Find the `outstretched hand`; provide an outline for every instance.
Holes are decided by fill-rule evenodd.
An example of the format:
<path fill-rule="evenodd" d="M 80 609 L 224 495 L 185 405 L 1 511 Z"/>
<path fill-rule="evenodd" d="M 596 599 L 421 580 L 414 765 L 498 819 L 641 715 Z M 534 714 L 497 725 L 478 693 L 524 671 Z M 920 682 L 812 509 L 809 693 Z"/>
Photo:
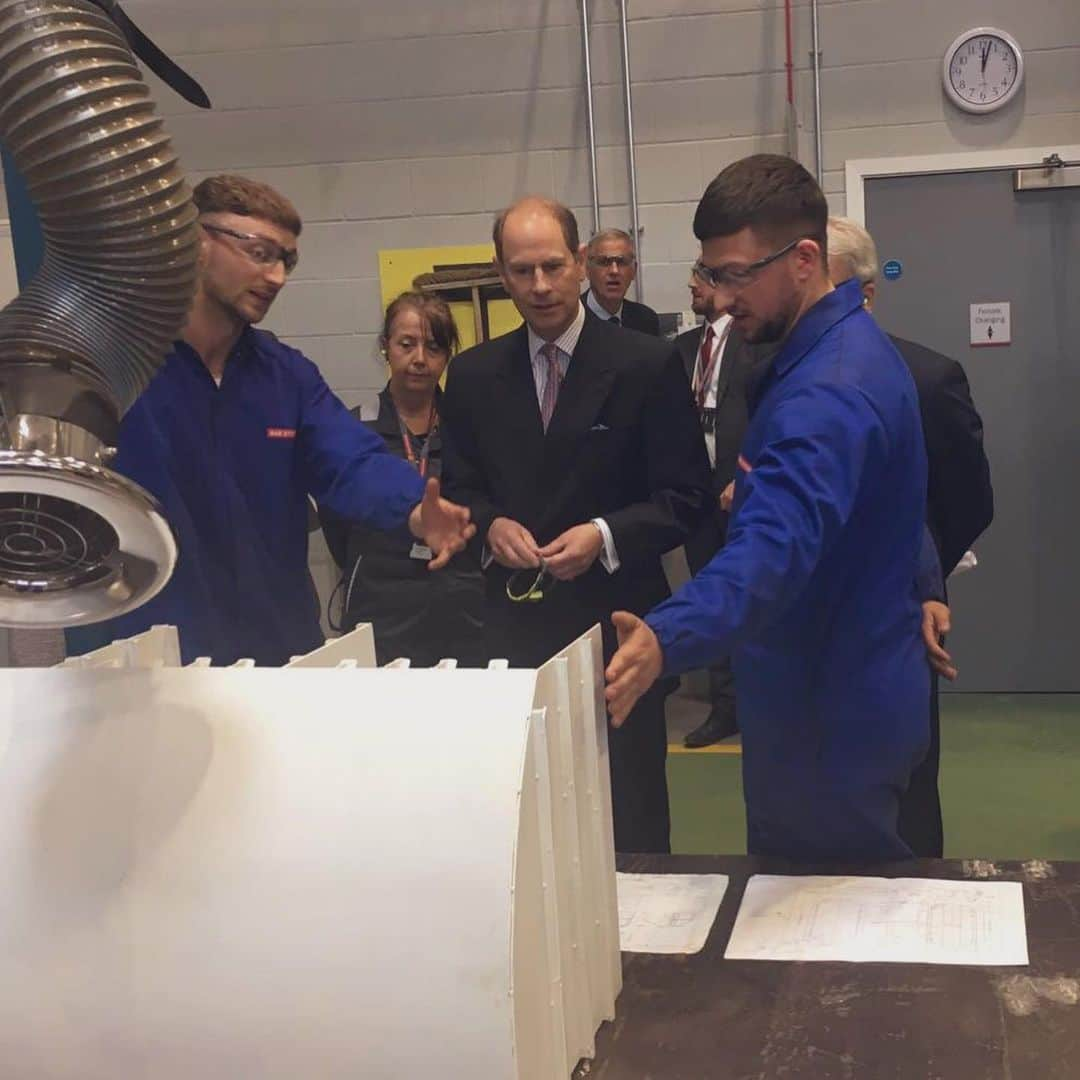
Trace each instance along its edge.
<path fill-rule="evenodd" d="M 439 479 L 429 478 L 426 482 L 422 501 L 410 514 L 409 527 L 414 536 L 423 541 L 432 552 L 433 557 L 428 564 L 429 571 L 443 568 L 453 556 L 463 550 L 467 542 L 475 535 L 476 527 L 470 521 L 470 510 L 441 497 Z"/>
<path fill-rule="evenodd" d="M 638 701 L 661 675 L 663 668 L 663 653 L 656 635 L 645 621 L 627 612 L 615 612 L 611 617 L 618 639 L 618 648 L 605 673 L 607 684 L 605 695 L 613 726 L 620 727 Z"/>

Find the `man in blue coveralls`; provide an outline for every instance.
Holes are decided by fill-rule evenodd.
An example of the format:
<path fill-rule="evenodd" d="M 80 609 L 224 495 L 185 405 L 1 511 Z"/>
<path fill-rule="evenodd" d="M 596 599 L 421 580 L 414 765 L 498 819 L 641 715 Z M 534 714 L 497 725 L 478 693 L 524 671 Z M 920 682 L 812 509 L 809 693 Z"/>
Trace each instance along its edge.
<path fill-rule="evenodd" d="M 160 622 L 178 626 L 184 662 L 206 655 L 219 665 L 250 657 L 260 665 L 279 665 L 322 644 L 317 603 L 307 564 L 308 494 L 339 516 L 386 530 L 409 530 L 438 570 L 472 535 L 468 511 L 440 498 L 436 480 L 425 486 L 415 469 L 387 452 L 382 440 L 356 419 L 326 385 L 314 363 L 267 332 L 256 330 L 296 263 L 301 220 L 292 203 L 268 186 L 242 177 L 220 176 L 204 180 L 194 191 L 202 234 L 199 289 L 182 336 L 147 389 L 123 419 L 114 467 L 158 498 L 179 540 L 179 561 L 170 583 L 150 602 L 107 625 L 109 637 L 130 636 Z"/>
<path fill-rule="evenodd" d="M 739 689 L 749 853 L 809 860 L 877 860 L 911 857 L 897 830 L 898 800 L 927 748 L 929 671 L 920 636 L 920 607 L 916 584 L 926 504 L 926 462 L 915 387 L 904 363 L 864 308 L 857 281 L 831 287 L 826 262 L 827 203 L 816 183 L 801 165 L 785 157 L 758 154 L 729 166 L 708 187 L 697 208 L 693 228 L 701 244 L 700 272 L 724 293 L 735 326 L 750 343 L 776 343 L 780 349 L 750 394 L 751 418 L 739 463 L 728 543 L 690 583 L 642 620 L 623 612 L 613 616 L 621 644 L 608 669 L 608 701 L 614 724 L 622 723 L 636 698 L 660 675 L 676 675 L 732 653 Z"/>

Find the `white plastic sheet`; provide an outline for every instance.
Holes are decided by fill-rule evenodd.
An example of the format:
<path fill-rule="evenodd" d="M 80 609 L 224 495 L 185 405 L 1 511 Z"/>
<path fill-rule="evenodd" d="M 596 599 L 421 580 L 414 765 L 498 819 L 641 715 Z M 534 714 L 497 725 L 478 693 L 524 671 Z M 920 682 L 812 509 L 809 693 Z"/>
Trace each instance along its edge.
<path fill-rule="evenodd" d="M 64 668 L 0 672 L 0 906 L 6 949 L 0 976 L 0 1037 L 5 1075 L 90 1080 L 134 1078 L 455 1077 L 564 1080 L 613 1006 L 619 984 L 610 801 L 596 631 L 540 671 L 367 669 L 365 631 L 286 669 L 179 667 L 167 633 Z"/>

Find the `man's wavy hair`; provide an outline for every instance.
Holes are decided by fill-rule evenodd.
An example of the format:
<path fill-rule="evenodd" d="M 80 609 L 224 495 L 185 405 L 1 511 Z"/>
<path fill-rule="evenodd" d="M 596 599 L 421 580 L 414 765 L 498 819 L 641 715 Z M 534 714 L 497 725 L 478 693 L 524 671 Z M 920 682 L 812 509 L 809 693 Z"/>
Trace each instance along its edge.
<path fill-rule="evenodd" d="M 303 223 L 298 212 L 290 200 L 263 182 L 236 175 L 223 174 L 204 179 L 195 188 L 193 194 L 194 202 L 200 214 L 216 212 L 236 214 L 266 220 L 300 237 Z"/>

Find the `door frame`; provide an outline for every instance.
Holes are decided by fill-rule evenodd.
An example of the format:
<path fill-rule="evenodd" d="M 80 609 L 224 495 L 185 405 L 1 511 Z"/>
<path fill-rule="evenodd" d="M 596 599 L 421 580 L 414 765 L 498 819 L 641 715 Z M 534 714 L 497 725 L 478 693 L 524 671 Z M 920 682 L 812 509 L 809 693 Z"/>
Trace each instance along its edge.
<path fill-rule="evenodd" d="M 986 151 L 949 152 L 925 155 L 852 159 L 845 162 L 845 187 L 847 216 L 865 226 L 865 181 L 869 179 L 910 175 L 994 170 L 1038 166 L 1050 155 L 1056 153 L 1067 163 L 1080 162 L 1080 144 L 1038 147 L 1002 148 Z"/>
<path fill-rule="evenodd" d="M 846 215 L 861 225 L 866 226 L 866 181 L 881 178 L 989 171 L 1039 166 L 1048 155 L 1056 153 L 1067 163 L 1080 162 L 1080 144 L 1067 144 L 1027 147 L 1000 147 L 992 150 L 947 152 L 920 155 L 850 159 L 845 162 Z M 951 694 L 983 692 L 943 686 L 943 691 Z"/>

